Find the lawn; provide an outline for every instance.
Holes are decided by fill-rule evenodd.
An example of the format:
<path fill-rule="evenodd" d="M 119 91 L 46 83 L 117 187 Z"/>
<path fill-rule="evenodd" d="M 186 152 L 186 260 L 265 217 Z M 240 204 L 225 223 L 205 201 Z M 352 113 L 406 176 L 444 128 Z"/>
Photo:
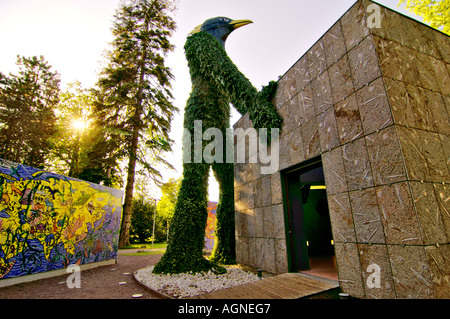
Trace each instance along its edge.
<path fill-rule="evenodd" d="M 119 249 L 166 249 L 167 245 L 166 241 L 162 243 L 154 243 L 152 248 L 152 244 L 150 243 L 144 243 L 132 244 L 129 246 L 123 247 Z"/>
<path fill-rule="evenodd" d="M 134 253 L 125 253 L 121 255 L 128 256 L 138 256 L 153 255 L 164 254 L 165 250 L 166 249 L 162 249 L 160 250 L 142 251 L 138 251 Z"/>
<path fill-rule="evenodd" d="M 133 249 L 137 249 L 139 250 L 138 251 L 131 253 L 125 253 L 122 255 L 129 256 L 140 256 L 151 255 L 164 254 L 165 251 L 167 246 L 167 243 L 163 242 L 164 243 L 154 243 L 152 248 L 152 243 L 148 243 L 132 244 L 132 245 L 121 248 L 120 249 L 122 250 Z M 150 250 L 147 249 L 152 249 Z"/>

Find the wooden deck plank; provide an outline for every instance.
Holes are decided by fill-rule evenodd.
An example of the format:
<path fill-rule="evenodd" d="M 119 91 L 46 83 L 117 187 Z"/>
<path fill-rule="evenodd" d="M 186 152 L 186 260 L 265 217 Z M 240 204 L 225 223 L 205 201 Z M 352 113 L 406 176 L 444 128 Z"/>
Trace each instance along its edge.
<path fill-rule="evenodd" d="M 339 283 L 328 282 L 324 280 L 317 280 L 308 276 L 304 276 L 294 273 L 286 273 L 279 275 L 266 278 L 242 285 L 220 290 L 205 294 L 192 297 L 192 299 L 295 299 L 304 297 L 339 287 Z"/>
<path fill-rule="evenodd" d="M 268 289 L 271 289 L 276 290 L 279 295 L 284 299 L 290 299 L 297 298 L 303 294 L 303 290 L 299 289 L 299 285 L 293 285 L 285 280 L 284 278 L 277 278 L 278 276 L 274 277 L 272 277 L 262 281 L 260 284 L 270 288 Z"/>
<path fill-rule="evenodd" d="M 287 273 L 282 275 L 284 276 L 284 277 L 297 283 L 307 286 L 322 289 L 329 289 L 334 288 L 338 286 L 338 284 L 335 285 L 321 281 L 306 277 L 304 277 L 295 273 Z"/>
<path fill-rule="evenodd" d="M 248 284 L 251 288 L 255 290 L 259 290 L 263 291 L 266 295 L 272 299 L 284 299 L 286 298 L 284 292 L 276 289 L 273 285 L 266 283 L 266 281 L 265 280 L 261 280 L 253 283 Z"/>
<path fill-rule="evenodd" d="M 277 296 L 275 296 L 269 293 L 263 289 L 255 288 L 256 287 L 250 284 L 244 284 L 246 285 L 237 286 L 232 288 L 233 292 L 237 292 L 238 298 L 247 299 L 273 299 Z"/>
<path fill-rule="evenodd" d="M 292 278 L 297 278 L 308 279 L 310 283 L 311 282 L 317 283 L 318 282 L 324 283 L 333 286 L 338 285 L 338 282 L 339 281 L 326 278 L 314 276 L 315 275 L 305 274 L 301 272 L 297 273 L 285 273 L 281 275 Z"/>
<path fill-rule="evenodd" d="M 206 295 L 210 295 L 206 297 L 209 299 L 236 299 L 239 294 L 238 291 L 234 291 L 233 288 L 226 288 L 228 289 L 223 289 L 215 291 L 209 294 Z"/>
<path fill-rule="evenodd" d="M 282 287 L 288 291 L 292 291 L 294 292 L 286 297 L 291 298 L 299 298 L 306 295 L 315 293 L 320 290 L 320 288 L 306 284 L 306 285 L 300 282 L 293 281 L 285 277 L 279 278 L 275 277 L 271 280 L 273 285 L 279 285 L 277 286 Z"/>
<path fill-rule="evenodd" d="M 198 299 L 275 299 L 276 296 L 271 295 L 260 289 L 255 289 L 247 284 L 245 285 L 237 286 L 230 288 L 220 290 L 199 296 L 198 295 Z"/>

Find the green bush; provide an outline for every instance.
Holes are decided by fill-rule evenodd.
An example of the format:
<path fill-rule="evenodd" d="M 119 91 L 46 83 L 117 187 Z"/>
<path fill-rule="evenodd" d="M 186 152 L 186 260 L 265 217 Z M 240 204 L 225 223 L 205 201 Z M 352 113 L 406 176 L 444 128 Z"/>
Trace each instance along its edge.
<path fill-rule="evenodd" d="M 151 242 L 152 237 L 153 225 L 153 217 L 156 210 L 153 200 L 149 202 L 145 200 L 145 198 L 141 196 L 137 197 L 138 198 L 133 198 L 132 205 L 132 211 L 130 233 L 130 239 L 131 243 L 147 243 Z M 155 222 L 155 242 L 160 242 L 165 241 L 166 237 L 165 230 L 161 223 Z"/>

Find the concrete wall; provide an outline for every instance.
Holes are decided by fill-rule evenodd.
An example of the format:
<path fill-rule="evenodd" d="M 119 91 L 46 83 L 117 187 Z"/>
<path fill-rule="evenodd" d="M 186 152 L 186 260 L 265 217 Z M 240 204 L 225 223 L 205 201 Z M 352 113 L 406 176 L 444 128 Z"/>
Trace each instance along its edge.
<path fill-rule="evenodd" d="M 27 166 L 0 159 L 0 286 L 47 277 L 51 274 L 56 275 L 61 274 L 60 270 L 74 264 L 87 268 L 83 265 L 103 264 L 116 261 L 122 210 L 122 191 L 48 172 Z"/>
<path fill-rule="evenodd" d="M 375 17 L 367 7 L 374 2 L 359 0 L 278 80 L 279 89 L 273 102 L 284 119 L 280 140 L 280 171 L 271 175 L 260 175 L 259 164 L 235 164 L 236 229 L 238 261 L 275 273 L 288 272 L 283 202 L 280 174 L 285 169 L 317 156 L 321 156 L 326 180 L 328 201 L 340 284 L 343 291 L 362 298 L 450 298 L 450 171 L 450 41 L 448 36 L 381 6 L 376 7 L 380 15 L 380 28 L 368 28 Z M 381 267 L 381 288 L 369 288 L 366 283 L 368 276 L 367 267 L 374 262 Z M 235 124 L 235 128 L 252 126 L 246 114 Z"/>

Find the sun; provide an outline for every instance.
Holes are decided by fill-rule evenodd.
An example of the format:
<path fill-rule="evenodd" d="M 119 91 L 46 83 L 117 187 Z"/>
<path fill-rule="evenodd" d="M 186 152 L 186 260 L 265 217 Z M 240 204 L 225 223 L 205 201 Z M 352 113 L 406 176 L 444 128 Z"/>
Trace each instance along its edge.
<path fill-rule="evenodd" d="M 81 131 L 85 129 L 86 127 L 86 121 L 85 121 L 82 119 L 74 119 L 72 122 L 72 127 L 77 130 Z"/>

